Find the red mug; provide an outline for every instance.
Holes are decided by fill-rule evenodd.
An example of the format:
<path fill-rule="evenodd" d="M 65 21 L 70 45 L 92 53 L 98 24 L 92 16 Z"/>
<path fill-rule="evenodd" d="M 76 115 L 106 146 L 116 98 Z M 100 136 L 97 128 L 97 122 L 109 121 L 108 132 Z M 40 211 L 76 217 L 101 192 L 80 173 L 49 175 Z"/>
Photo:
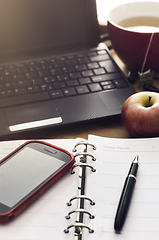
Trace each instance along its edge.
<path fill-rule="evenodd" d="M 108 21 L 108 31 L 113 47 L 115 51 L 119 57 L 127 67 L 130 70 L 141 72 L 148 70 L 152 70 L 159 71 L 159 2 L 136 2 L 120 5 L 114 8 L 109 12 Z"/>

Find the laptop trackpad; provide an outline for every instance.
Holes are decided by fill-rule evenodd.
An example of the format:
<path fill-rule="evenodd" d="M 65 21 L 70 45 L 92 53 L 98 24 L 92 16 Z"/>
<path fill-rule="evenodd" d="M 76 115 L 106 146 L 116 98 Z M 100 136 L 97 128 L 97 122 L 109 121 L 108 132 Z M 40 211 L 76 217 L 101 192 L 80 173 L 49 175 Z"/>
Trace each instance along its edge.
<path fill-rule="evenodd" d="M 4 110 L 5 112 L 9 127 L 10 131 L 17 131 L 21 130 L 28 129 L 55 124 L 62 122 L 62 118 L 59 115 L 59 114 L 54 105 L 53 102 L 46 102 L 42 103 L 36 103 L 19 106 L 8 108 Z"/>

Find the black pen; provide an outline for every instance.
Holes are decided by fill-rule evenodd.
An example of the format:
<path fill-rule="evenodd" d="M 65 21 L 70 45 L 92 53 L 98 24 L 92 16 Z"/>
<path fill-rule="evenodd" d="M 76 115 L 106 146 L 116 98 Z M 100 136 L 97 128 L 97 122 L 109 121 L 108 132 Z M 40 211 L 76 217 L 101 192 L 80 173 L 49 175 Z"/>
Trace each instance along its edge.
<path fill-rule="evenodd" d="M 133 161 L 130 168 L 128 175 L 126 178 L 125 182 L 120 199 L 116 214 L 114 226 L 114 228 L 116 232 L 120 232 L 124 224 L 127 214 L 128 210 L 130 205 L 131 199 L 133 192 L 136 181 L 136 177 L 138 168 L 138 154 Z"/>

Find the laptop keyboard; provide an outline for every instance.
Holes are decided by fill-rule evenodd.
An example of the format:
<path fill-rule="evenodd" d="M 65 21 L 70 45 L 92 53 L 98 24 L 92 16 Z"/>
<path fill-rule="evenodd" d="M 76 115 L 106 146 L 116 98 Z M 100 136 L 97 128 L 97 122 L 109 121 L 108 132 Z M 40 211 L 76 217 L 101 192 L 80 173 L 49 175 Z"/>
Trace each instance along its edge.
<path fill-rule="evenodd" d="M 85 94 L 89 94 L 95 92 L 112 90 L 118 88 L 122 88 L 128 86 L 111 60 L 105 49 L 102 50 L 93 51 L 86 53 L 55 58 L 42 59 L 33 61 L 16 63 L 5 66 L 0 66 L 0 107 L 8 106 L 39 101 L 66 97 Z"/>

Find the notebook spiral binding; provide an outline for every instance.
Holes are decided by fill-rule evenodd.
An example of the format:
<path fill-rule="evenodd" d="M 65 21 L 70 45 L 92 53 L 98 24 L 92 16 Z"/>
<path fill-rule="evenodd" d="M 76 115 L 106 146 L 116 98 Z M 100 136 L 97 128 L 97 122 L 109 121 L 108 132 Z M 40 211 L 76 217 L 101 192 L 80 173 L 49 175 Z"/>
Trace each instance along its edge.
<path fill-rule="evenodd" d="M 73 152 L 77 152 L 77 148 L 79 145 L 83 145 L 84 149 L 82 153 L 77 153 L 73 156 L 76 157 L 80 156 L 80 163 L 74 165 L 71 170 L 71 174 L 75 174 L 75 168 L 79 167 L 79 173 L 78 180 L 79 178 L 78 193 L 80 195 L 73 197 L 67 202 L 67 206 L 71 206 L 72 205 L 72 201 L 77 200 L 77 209 L 70 211 L 66 217 L 66 219 L 70 219 L 72 214 L 76 213 L 77 215 L 75 223 L 68 226 L 64 231 L 65 233 L 69 233 L 69 229 L 74 227 L 74 235 L 77 240 L 81 240 L 82 238 L 82 229 L 84 228 L 88 229 L 89 233 L 93 233 L 95 231 L 83 223 L 83 218 L 85 213 L 86 214 L 88 215 L 90 219 L 94 219 L 94 215 L 84 209 L 84 204 L 85 200 L 89 201 L 91 206 L 95 205 L 95 202 L 91 199 L 85 195 L 85 184 L 86 172 L 86 168 L 91 168 L 89 169 L 93 172 L 97 171 L 91 165 L 87 163 L 87 157 L 89 157 L 94 161 L 96 160 L 94 156 L 88 153 L 87 152 L 88 146 L 92 147 L 93 150 L 96 150 L 96 147 L 94 145 L 84 141 L 81 141 L 74 146 Z"/>

